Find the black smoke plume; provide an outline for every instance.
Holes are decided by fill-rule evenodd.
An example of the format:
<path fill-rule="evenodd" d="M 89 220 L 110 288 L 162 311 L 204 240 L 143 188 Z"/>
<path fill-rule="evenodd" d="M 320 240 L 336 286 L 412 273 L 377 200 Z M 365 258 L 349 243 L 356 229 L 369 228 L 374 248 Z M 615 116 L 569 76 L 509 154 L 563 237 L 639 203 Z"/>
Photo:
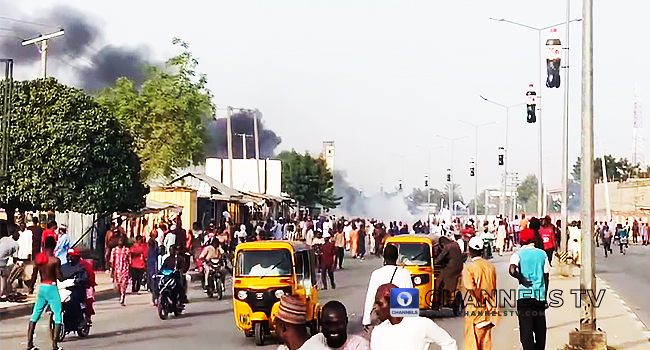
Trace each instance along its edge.
<path fill-rule="evenodd" d="M 208 124 L 208 132 L 211 138 L 210 142 L 206 146 L 205 153 L 207 157 L 225 158 L 228 157 L 227 139 L 227 122 L 226 118 L 220 118 Z M 233 138 L 233 157 L 239 159 L 243 157 L 242 137 L 235 134 L 254 135 L 254 121 L 252 116 L 247 113 L 235 113 L 231 118 Z M 258 119 L 260 151 L 260 158 L 273 158 L 275 150 L 282 140 L 274 131 L 267 129 L 261 119 Z M 255 158 L 255 145 L 253 137 L 247 137 L 246 144 L 247 158 Z"/>
<path fill-rule="evenodd" d="M 34 63 L 40 60 L 39 48 L 35 45 L 21 46 L 21 40 L 64 29 L 66 34 L 48 41 L 48 66 L 65 64 L 73 67 L 79 86 L 84 89 L 95 90 L 103 88 L 114 83 L 116 78 L 125 77 L 132 79 L 139 85 L 144 81 L 145 73 L 145 65 L 149 60 L 147 49 L 109 46 L 101 45 L 103 34 L 96 21 L 88 15 L 67 6 L 59 5 L 32 15 L 21 14 L 15 11 L 11 11 L 11 18 L 21 21 L 11 21 L 0 18 L 0 27 L 7 29 L 0 38 L 0 55 L 14 59 L 17 66 Z M 0 8 L 4 7 L 6 1 L 0 1 Z M 33 24 L 39 23 L 44 25 Z"/>

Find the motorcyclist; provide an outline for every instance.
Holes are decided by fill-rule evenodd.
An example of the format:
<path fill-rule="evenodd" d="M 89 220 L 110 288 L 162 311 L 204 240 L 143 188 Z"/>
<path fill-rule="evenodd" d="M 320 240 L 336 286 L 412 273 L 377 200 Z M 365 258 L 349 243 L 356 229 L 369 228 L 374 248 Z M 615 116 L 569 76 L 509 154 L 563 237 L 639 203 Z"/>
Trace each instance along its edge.
<path fill-rule="evenodd" d="M 82 304 L 85 305 L 86 299 L 86 290 L 89 285 L 89 279 L 87 271 L 80 262 L 80 255 L 78 251 L 74 249 L 69 249 L 67 255 L 68 262 L 61 266 L 61 272 L 64 279 L 73 279 L 73 285 L 66 288 L 71 291 L 70 301 L 65 310 L 72 319 L 77 320 L 82 317 Z"/>
<path fill-rule="evenodd" d="M 175 291 L 181 299 L 181 303 L 186 304 L 187 300 L 186 292 L 183 281 L 181 270 L 183 266 L 184 262 L 178 255 L 176 245 L 171 245 L 169 251 L 169 253 L 163 258 L 163 262 L 160 269 L 161 271 L 166 270 L 170 270 L 175 272 L 172 275 L 176 282 L 176 286 Z"/>
<path fill-rule="evenodd" d="M 224 253 L 224 252 L 218 239 L 212 239 L 210 243 L 204 246 L 201 252 L 198 257 L 199 266 L 203 266 L 204 280 L 204 289 L 207 289 L 209 276 L 212 269 L 213 268 L 211 262 L 214 261 L 219 261 Z"/>

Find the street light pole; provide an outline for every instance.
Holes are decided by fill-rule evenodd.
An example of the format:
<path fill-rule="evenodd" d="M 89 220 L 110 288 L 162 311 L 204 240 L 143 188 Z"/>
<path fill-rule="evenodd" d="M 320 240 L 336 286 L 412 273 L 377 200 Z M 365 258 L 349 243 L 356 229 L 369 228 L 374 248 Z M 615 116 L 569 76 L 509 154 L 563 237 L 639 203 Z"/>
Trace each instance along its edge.
<path fill-rule="evenodd" d="M 594 154 L 593 121 L 593 24 L 592 20 L 593 10 L 592 0 L 583 0 L 582 69 L 582 133 L 581 200 L 582 213 L 581 218 L 582 225 L 581 232 L 581 255 L 580 284 L 581 295 L 580 299 L 581 311 L 579 331 L 571 332 L 569 336 L 569 345 L 575 348 L 598 349 L 607 349 L 606 333 L 597 329 L 595 309 L 591 297 L 596 290 L 595 267 L 595 247 L 593 238 L 594 224 L 594 165 L 593 158 Z"/>
<path fill-rule="evenodd" d="M 506 110 L 505 129 L 505 141 L 504 164 L 504 183 L 507 176 L 508 168 L 507 166 L 508 162 L 508 152 L 509 150 L 508 145 L 509 123 L 509 109 L 520 106 L 526 103 L 521 103 L 508 106 L 498 103 L 487 98 L 481 95 L 479 95 L 484 101 L 489 102 L 493 104 L 503 108 Z M 502 200 L 507 203 L 506 195 L 505 184 L 502 193 Z M 504 202 L 501 207 L 502 214 L 505 214 L 505 207 L 507 206 Z"/>
<path fill-rule="evenodd" d="M 476 225 L 478 230 L 478 215 L 477 211 L 478 189 L 478 129 L 482 127 L 498 123 L 499 122 L 491 122 L 480 124 L 475 124 L 464 120 L 458 119 L 458 121 L 474 127 L 475 135 L 475 146 L 474 167 L 475 193 L 474 202 L 474 206 Z"/>
<path fill-rule="evenodd" d="M 508 23 L 534 30 L 538 32 L 538 67 L 539 71 L 538 76 L 539 85 L 537 97 L 537 105 L 539 112 L 537 117 L 539 130 L 539 152 L 538 175 L 538 211 L 540 218 L 545 212 L 546 201 L 544 197 L 543 184 L 543 155 L 542 120 L 542 92 L 542 66 L 541 47 L 542 43 L 541 36 L 541 32 L 545 30 L 563 25 L 568 25 L 568 23 L 583 20 L 581 19 L 576 19 L 554 25 L 541 28 L 534 27 L 504 19 L 489 18 L 492 20 Z"/>
<path fill-rule="evenodd" d="M 450 178 L 449 201 L 449 206 L 450 214 L 453 219 L 453 211 L 455 211 L 455 208 L 453 204 L 454 184 L 454 175 L 453 170 L 454 162 L 453 164 L 454 156 L 454 142 L 460 140 L 467 138 L 467 136 L 463 136 L 458 138 L 448 138 L 441 135 L 437 134 L 433 136 L 436 137 L 441 138 L 450 142 L 451 146 L 451 165 L 449 169 L 451 173 Z"/>
<path fill-rule="evenodd" d="M 563 253 L 567 252 L 567 241 L 564 237 L 567 231 L 568 223 L 568 185 L 568 170 L 569 166 L 568 153 L 568 137 L 569 109 L 569 39 L 570 5 L 570 0 L 567 0 L 566 19 L 565 57 L 564 86 L 564 105 L 563 128 L 563 139 L 562 162 L 562 175 L 561 179 L 562 183 L 561 225 L 561 229 L 560 252 Z"/>

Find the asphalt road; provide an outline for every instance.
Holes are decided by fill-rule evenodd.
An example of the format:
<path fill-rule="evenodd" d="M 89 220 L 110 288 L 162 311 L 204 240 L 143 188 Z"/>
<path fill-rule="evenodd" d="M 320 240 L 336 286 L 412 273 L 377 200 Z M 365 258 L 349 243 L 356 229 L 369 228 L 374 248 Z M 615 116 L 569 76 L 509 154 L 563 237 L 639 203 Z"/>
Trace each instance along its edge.
<path fill-rule="evenodd" d="M 630 245 L 625 255 L 620 254 L 618 247 L 612 247 L 614 252 L 606 258 L 604 256 L 604 251 L 602 247 L 596 248 L 596 274 L 610 284 L 610 285 L 636 313 L 646 326 L 650 327 L 650 299 L 648 295 L 650 292 L 650 246 L 642 246 Z"/>
<path fill-rule="evenodd" d="M 168 320 L 163 321 L 158 318 L 156 309 L 149 305 L 149 294 L 127 295 L 127 307 L 119 307 L 116 298 L 96 303 L 97 314 L 94 318 L 94 325 L 88 337 L 82 340 L 70 333 L 61 345 L 67 350 L 84 349 L 112 349 L 137 350 L 152 348 L 164 350 L 177 350 L 190 346 L 194 349 L 276 349 L 278 344 L 271 338 L 267 339 L 268 345 L 260 348 L 255 346 L 252 338 L 247 338 L 234 327 L 229 282 L 224 300 L 208 299 L 195 281 L 190 290 L 190 303 L 181 317 L 170 316 Z M 650 298 L 646 298 L 650 286 L 650 247 L 631 246 L 625 257 L 617 253 L 605 259 L 601 249 L 597 249 L 597 273 L 608 282 L 639 315 L 646 323 L 650 325 Z M 335 272 L 338 288 L 319 292 L 322 303 L 331 300 L 339 300 L 346 305 L 350 321 L 349 333 L 364 334 L 360 322 L 370 272 L 382 265 L 378 258 L 370 258 L 364 261 L 346 259 L 343 269 Z M 25 349 L 28 317 L 20 317 L 1 321 L 0 329 L 0 349 Z M 518 348 L 518 334 L 514 320 L 509 324 L 497 327 L 493 336 L 495 348 Z M 462 349 L 462 319 L 451 316 L 451 311 L 443 311 L 435 314 L 433 319 L 456 339 Z M 500 288 L 516 288 L 516 282 L 506 274 L 509 255 L 502 257 L 496 256 L 492 261 L 497 269 Z M 36 334 L 36 345 L 42 349 L 48 349 L 47 320 L 43 319 L 39 324 Z"/>
<path fill-rule="evenodd" d="M 69 334 L 61 345 L 65 350 L 85 349 L 106 349 L 139 350 L 143 349 L 178 350 L 190 346 L 194 349 L 259 349 L 252 338 L 247 338 L 234 327 L 229 281 L 224 300 L 208 299 L 201 289 L 197 281 L 191 286 L 190 301 L 183 315 L 177 318 L 172 316 L 166 321 L 159 320 L 156 309 L 149 305 L 150 299 L 149 294 L 127 295 L 126 307 L 119 306 L 116 299 L 96 303 L 97 314 L 93 319 L 94 324 L 87 338 L 81 339 L 74 334 Z M 334 272 L 338 289 L 319 291 L 322 304 L 328 300 L 339 300 L 347 306 L 350 322 L 349 333 L 364 334 L 361 324 L 361 315 L 370 273 L 381 265 L 381 261 L 373 257 L 363 261 L 349 259 L 344 262 L 344 269 Z M 10 350 L 25 348 L 28 317 L 21 317 L 2 321 L 0 329 L 0 348 Z M 451 311 L 441 311 L 435 318 L 436 322 L 458 340 L 462 339 L 462 328 L 461 319 L 452 317 Z M 48 323 L 45 317 L 38 324 L 34 344 L 41 349 L 48 349 L 50 345 L 47 329 Z M 262 349 L 277 349 L 277 342 L 271 337 Z"/>

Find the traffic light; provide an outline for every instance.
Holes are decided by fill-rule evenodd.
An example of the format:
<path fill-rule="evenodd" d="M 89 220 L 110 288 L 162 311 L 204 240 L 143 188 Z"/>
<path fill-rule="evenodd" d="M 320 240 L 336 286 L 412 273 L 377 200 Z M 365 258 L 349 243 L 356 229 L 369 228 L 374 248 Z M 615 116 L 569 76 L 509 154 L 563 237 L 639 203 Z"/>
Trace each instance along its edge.
<path fill-rule="evenodd" d="M 429 175 L 427 174 L 425 174 L 425 188 L 428 188 L 429 186 Z"/>
<path fill-rule="evenodd" d="M 529 84 L 529 89 L 526 93 L 527 116 L 527 122 L 530 123 L 535 123 L 536 121 L 535 108 L 536 110 L 536 92 L 534 91 L 533 84 Z"/>
<path fill-rule="evenodd" d="M 447 182 L 451 182 L 451 169 L 447 169 Z"/>
<path fill-rule="evenodd" d="M 475 175 L 475 164 L 474 160 L 471 160 L 470 163 L 470 177 L 474 177 Z"/>
<path fill-rule="evenodd" d="M 402 182 L 401 178 L 398 182 L 398 191 L 401 192 L 402 190 Z"/>
<path fill-rule="evenodd" d="M 554 27 L 551 31 L 551 36 L 547 39 L 546 44 L 547 77 L 546 86 L 549 88 L 560 88 L 560 77 L 561 55 L 561 43 L 557 35 L 557 31 Z"/>
<path fill-rule="evenodd" d="M 505 152 L 505 148 L 503 147 L 499 147 L 498 161 L 498 165 L 501 166 L 505 165 L 504 164 Z"/>

